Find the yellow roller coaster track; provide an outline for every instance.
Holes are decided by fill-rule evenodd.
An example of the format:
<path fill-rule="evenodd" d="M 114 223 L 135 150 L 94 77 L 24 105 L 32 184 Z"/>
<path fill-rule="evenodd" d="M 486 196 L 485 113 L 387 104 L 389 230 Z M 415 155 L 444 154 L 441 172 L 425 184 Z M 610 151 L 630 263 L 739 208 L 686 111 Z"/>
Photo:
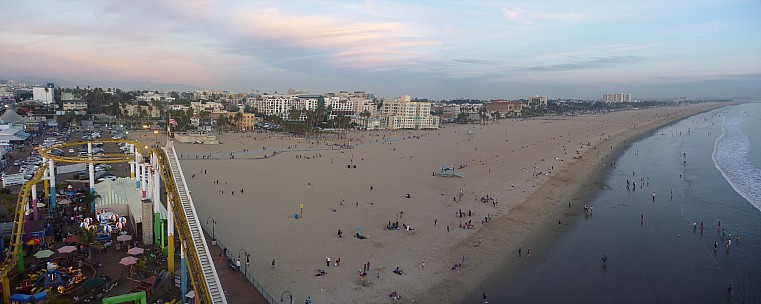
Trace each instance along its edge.
<path fill-rule="evenodd" d="M 133 161 L 135 159 L 134 154 L 114 153 L 110 153 L 101 155 L 83 156 L 57 156 L 49 153 L 56 148 L 62 149 L 64 148 L 85 145 L 89 143 L 120 143 L 133 144 L 138 152 L 143 151 L 143 148 L 139 142 L 134 140 L 123 140 L 105 139 L 107 140 L 87 141 L 65 143 L 44 147 L 36 148 L 39 152 L 41 157 L 59 162 L 72 163 L 117 163 Z"/>
<path fill-rule="evenodd" d="M 213 303 L 203 274 L 203 270 L 195 246 L 190 236 L 188 222 L 182 209 L 182 205 L 169 162 L 165 153 L 160 149 L 152 149 L 148 151 L 148 155 L 156 155 L 159 165 L 162 178 L 166 192 L 168 204 L 172 204 L 172 212 L 180 243 L 186 255 L 189 276 L 200 303 Z M 0 277 L 3 287 L 3 299 L 5 303 L 9 303 L 9 275 L 18 259 L 23 245 L 22 241 L 25 216 L 25 207 L 29 202 L 32 186 L 41 181 L 48 166 L 46 161 L 38 169 L 32 178 L 22 185 L 18 195 L 14 222 L 9 249 L 6 257 L 0 265 Z M 144 151 L 137 140 L 108 140 L 86 141 L 66 143 L 36 149 L 44 159 L 51 159 L 55 162 L 76 163 L 110 163 L 129 162 L 135 160 L 135 154 L 108 154 L 96 156 L 57 156 L 49 153 L 53 148 L 62 148 L 85 145 L 89 143 L 124 143 L 133 144 L 138 152 Z M 168 258 L 173 260 L 173 256 Z"/>

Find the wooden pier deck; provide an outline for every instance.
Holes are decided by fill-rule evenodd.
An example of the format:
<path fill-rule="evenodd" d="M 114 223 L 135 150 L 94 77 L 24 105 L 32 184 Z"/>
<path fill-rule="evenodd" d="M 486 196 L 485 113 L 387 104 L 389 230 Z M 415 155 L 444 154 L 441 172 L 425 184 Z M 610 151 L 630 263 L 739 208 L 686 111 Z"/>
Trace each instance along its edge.
<path fill-rule="evenodd" d="M 226 261 L 220 263 L 219 256 L 223 251 L 218 245 L 211 245 L 211 238 L 208 234 L 204 232 L 204 236 L 214 261 L 214 264 L 228 302 L 231 303 L 269 304 L 268 302 L 254 286 L 252 283 L 245 279 L 244 274 L 238 271 L 234 271 L 227 266 Z"/>

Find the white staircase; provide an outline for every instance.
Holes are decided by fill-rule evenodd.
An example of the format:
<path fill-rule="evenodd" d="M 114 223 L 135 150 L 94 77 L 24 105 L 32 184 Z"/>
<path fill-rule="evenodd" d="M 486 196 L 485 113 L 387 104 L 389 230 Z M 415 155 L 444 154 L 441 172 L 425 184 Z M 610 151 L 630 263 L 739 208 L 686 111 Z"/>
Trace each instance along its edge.
<path fill-rule="evenodd" d="M 169 163 L 171 168 L 172 174 L 182 206 L 182 211 L 185 216 L 190 234 L 188 237 L 193 243 L 201 269 L 202 275 L 205 280 L 206 288 L 208 290 L 212 303 L 227 303 L 222 287 L 206 242 L 190 195 L 187 189 L 187 185 L 175 151 L 173 146 L 162 148 L 166 154 Z M 181 232 L 186 229 L 180 229 Z M 200 271 L 195 269 L 193 271 Z"/>

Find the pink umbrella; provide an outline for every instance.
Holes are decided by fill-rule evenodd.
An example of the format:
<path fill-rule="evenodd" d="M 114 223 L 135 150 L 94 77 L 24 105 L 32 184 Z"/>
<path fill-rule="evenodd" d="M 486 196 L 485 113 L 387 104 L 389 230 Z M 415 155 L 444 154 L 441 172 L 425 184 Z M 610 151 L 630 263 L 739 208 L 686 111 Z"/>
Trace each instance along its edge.
<path fill-rule="evenodd" d="M 127 265 L 128 266 L 137 263 L 138 259 L 134 257 L 130 256 L 129 256 L 121 259 L 119 263 L 123 265 Z"/>
<path fill-rule="evenodd" d="M 66 246 L 59 248 L 57 251 L 60 253 L 70 253 L 77 250 L 77 247 L 75 246 Z"/>
<path fill-rule="evenodd" d="M 71 201 L 67 199 L 63 199 L 57 203 L 60 205 L 67 205 L 71 203 Z"/>
<path fill-rule="evenodd" d="M 144 252 L 144 248 L 134 247 L 130 249 L 126 252 L 130 255 L 138 255 L 143 253 Z"/>
<path fill-rule="evenodd" d="M 123 234 L 125 235 L 121 235 L 117 236 L 117 241 L 128 241 L 132 240 L 132 236 L 131 235 Z"/>
<path fill-rule="evenodd" d="M 137 258 L 130 256 L 129 256 L 121 259 L 119 263 L 123 265 L 127 265 L 127 266 L 136 264 L 138 260 Z M 132 284 L 132 290 L 134 290 L 134 278 L 132 278 L 132 269 L 130 266 L 130 272 Z"/>

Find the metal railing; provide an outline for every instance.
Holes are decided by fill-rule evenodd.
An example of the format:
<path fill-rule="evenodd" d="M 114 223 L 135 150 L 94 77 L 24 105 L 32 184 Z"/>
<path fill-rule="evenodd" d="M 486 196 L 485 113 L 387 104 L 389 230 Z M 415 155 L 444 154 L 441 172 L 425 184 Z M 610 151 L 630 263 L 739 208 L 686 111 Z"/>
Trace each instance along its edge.
<path fill-rule="evenodd" d="M 276 301 L 274 297 L 267 291 L 263 285 L 254 278 L 253 274 L 249 271 L 249 272 L 245 273 L 245 277 L 260 293 L 265 299 L 268 303 L 272 304 L 279 303 L 279 301 Z M 216 240 L 217 244 L 221 249 L 226 247 L 219 237 L 217 236 Z M 209 234 L 209 230 L 208 226 L 204 226 L 204 230 Z M 228 246 L 228 253 L 231 252 Z M 224 258 L 228 258 L 232 256 L 227 256 Z"/>

